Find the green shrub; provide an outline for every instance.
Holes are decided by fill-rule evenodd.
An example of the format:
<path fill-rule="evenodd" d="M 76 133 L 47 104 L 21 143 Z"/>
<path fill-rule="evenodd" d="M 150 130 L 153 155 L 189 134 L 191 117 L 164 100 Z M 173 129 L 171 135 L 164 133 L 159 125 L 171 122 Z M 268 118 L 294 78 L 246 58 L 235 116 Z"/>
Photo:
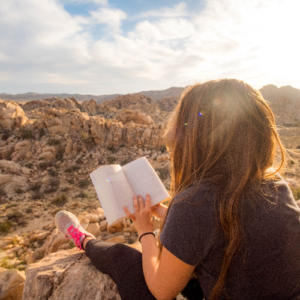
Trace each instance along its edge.
<path fill-rule="evenodd" d="M 32 213 L 33 211 L 31 207 L 29 207 L 24 211 L 27 213 Z"/>
<path fill-rule="evenodd" d="M 33 163 L 27 163 L 26 162 L 25 167 L 31 169 L 33 165 Z"/>
<path fill-rule="evenodd" d="M 291 188 L 293 195 L 295 199 L 295 200 L 299 200 L 300 198 L 300 188 Z"/>
<path fill-rule="evenodd" d="M 130 162 L 131 160 L 128 158 L 124 159 L 120 164 L 122 166 Z"/>
<path fill-rule="evenodd" d="M 80 169 L 80 166 L 76 164 L 72 166 L 65 170 L 65 172 L 74 172 Z"/>
<path fill-rule="evenodd" d="M 39 138 L 40 138 L 45 135 L 45 131 L 44 128 L 40 128 L 38 132 L 39 136 Z"/>
<path fill-rule="evenodd" d="M 107 149 L 108 150 L 114 153 L 116 152 L 116 149 L 112 146 L 108 146 Z"/>
<path fill-rule="evenodd" d="M 68 180 L 69 185 L 70 184 L 74 184 L 74 178 L 73 180 L 72 178 Z"/>
<path fill-rule="evenodd" d="M 1 267 L 7 269 L 12 269 L 14 268 L 12 264 L 10 264 L 10 261 L 8 257 L 3 257 L 5 258 L 1 259 L 0 264 Z"/>
<path fill-rule="evenodd" d="M 63 159 L 64 151 L 65 150 L 61 147 L 60 146 L 57 152 L 55 157 L 56 159 L 57 160 L 62 161 Z"/>
<path fill-rule="evenodd" d="M 6 197 L 7 195 L 3 188 L 0 188 L 0 197 Z"/>
<path fill-rule="evenodd" d="M 50 176 L 54 177 L 58 175 L 58 173 L 56 169 L 50 169 L 48 172 Z"/>
<path fill-rule="evenodd" d="M 4 234 L 8 233 L 13 225 L 12 221 L 8 220 L 7 221 L 1 222 L 0 223 L 0 233 Z"/>
<path fill-rule="evenodd" d="M 65 194 L 61 194 L 60 196 L 56 196 L 51 202 L 53 204 L 57 206 L 62 206 L 67 202 L 67 198 Z"/>
<path fill-rule="evenodd" d="M 75 245 L 73 241 L 71 240 L 69 240 L 68 244 L 69 242 L 69 248 L 71 249 L 75 247 Z"/>
<path fill-rule="evenodd" d="M 60 180 L 57 178 L 51 178 L 48 183 L 47 186 L 47 188 L 43 191 L 46 193 L 52 193 L 57 191 L 59 187 L 60 183 Z"/>
<path fill-rule="evenodd" d="M 42 185 L 40 182 L 35 182 L 37 183 L 33 183 L 30 187 L 29 190 L 35 191 L 39 191 Z"/>
<path fill-rule="evenodd" d="M 25 192 L 20 188 L 18 188 L 14 191 L 18 194 L 21 194 Z"/>
<path fill-rule="evenodd" d="M 113 164 L 116 160 L 117 159 L 113 156 L 109 156 L 107 159 L 107 160 L 109 164 Z"/>
<path fill-rule="evenodd" d="M 38 164 L 38 166 L 41 170 L 45 170 L 49 167 L 55 166 L 54 165 L 54 163 L 49 161 L 47 162 L 42 162 Z"/>
<path fill-rule="evenodd" d="M 33 193 L 31 197 L 34 201 L 35 200 L 42 199 L 43 195 L 40 191 L 37 191 Z"/>
<path fill-rule="evenodd" d="M 165 168 L 160 168 L 155 170 L 158 171 L 160 175 L 159 176 L 161 180 L 163 180 L 167 179 L 170 174 L 169 170 Z"/>
<path fill-rule="evenodd" d="M 85 187 L 89 186 L 90 182 L 90 180 L 86 179 L 82 179 L 78 181 L 78 186 L 81 188 L 87 188 Z"/>
<path fill-rule="evenodd" d="M 1 128 L 2 135 L 1 139 L 6 141 L 9 137 L 10 137 L 11 133 L 9 130 Z"/>
<path fill-rule="evenodd" d="M 295 161 L 291 159 L 291 160 L 288 161 L 288 164 L 291 168 L 295 163 Z"/>
<path fill-rule="evenodd" d="M 161 146 L 160 149 L 161 152 L 164 153 L 168 150 L 167 149 L 166 146 Z"/>
<path fill-rule="evenodd" d="M 82 191 L 75 197 L 78 198 L 86 198 L 89 196 L 87 194 Z"/>
<path fill-rule="evenodd" d="M 22 222 L 21 218 L 23 217 L 23 214 L 17 211 L 13 212 L 7 215 L 8 220 L 15 222 L 19 224 L 23 223 Z"/>
<path fill-rule="evenodd" d="M 91 147 L 95 146 L 95 143 L 93 138 L 92 135 L 90 135 L 86 133 L 82 132 L 84 133 L 81 133 L 81 141 L 84 143 L 87 148 L 88 149 L 93 148 Z"/>
<path fill-rule="evenodd" d="M 60 140 L 56 139 L 49 139 L 47 144 L 51 146 L 55 146 L 60 144 Z"/>
<path fill-rule="evenodd" d="M 33 132 L 31 131 L 33 130 L 27 129 L 21 129 L 20 131 L 20 135 L 21 139 L 34 139 L 35 141 L 35 137 Z"/>
<path fill-rule="evenodd" d="M 76 161 L 76 164 L 83 164 L 82 158 L 78 158 Z"/>

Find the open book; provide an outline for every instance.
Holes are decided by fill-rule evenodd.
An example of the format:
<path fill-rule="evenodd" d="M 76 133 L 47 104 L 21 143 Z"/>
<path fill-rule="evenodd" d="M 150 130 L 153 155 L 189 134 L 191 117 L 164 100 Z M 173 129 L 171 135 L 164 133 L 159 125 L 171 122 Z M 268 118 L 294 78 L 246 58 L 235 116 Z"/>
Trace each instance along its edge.
<path fill-rule="evenodd" d="M 147 193 L 151 196 L 151 205 L 153 206 L 169 199 L 169 195 L 167 191 L 146 157 L 142 157 L 123 166 L 117 165 L 111 165 L 101 166 L 90 174 L 93 184 L 95 188 L 102 207 L 106 216 L 107 221 L 109 225 L 116 223 L 126 217 L 123 206 L 126 206 L 133 215 L 134 212 L 132 195 L 141 195 L 144 200 Z"/>

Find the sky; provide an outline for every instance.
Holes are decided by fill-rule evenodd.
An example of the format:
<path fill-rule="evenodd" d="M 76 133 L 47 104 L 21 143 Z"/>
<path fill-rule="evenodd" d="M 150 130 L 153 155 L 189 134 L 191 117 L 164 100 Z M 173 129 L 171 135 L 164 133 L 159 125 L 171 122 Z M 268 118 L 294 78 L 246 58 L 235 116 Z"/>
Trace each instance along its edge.
<path fill-rule="evenodd" d="M 300 1 L 292 0 L 190 0 L 183 1 L 127 0 L 3 0 L 0 3 L 0 92 L 13 94 L 30 92 L 43 93 L 74 93 L 99 95 L 120 93 L 121 94 L 150 90 L 160 90 L 175 86 L 180 87 L 212 79 L 227 78 L 235 78 L 243 80 L 257 88 L 270 84 L 281 86 L 290 85 L 300 89 L 300 45 L 299 36 L 300 20 L 299 15 Z"/>

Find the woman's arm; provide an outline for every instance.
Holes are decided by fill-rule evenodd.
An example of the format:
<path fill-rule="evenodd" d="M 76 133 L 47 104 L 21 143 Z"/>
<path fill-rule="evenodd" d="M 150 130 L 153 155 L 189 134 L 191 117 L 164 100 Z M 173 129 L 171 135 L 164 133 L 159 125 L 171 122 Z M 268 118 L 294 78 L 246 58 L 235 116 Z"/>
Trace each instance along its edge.
<path fill-rule="evenodd" d="M 159 264 L 157 261 L 159 250 L 154 236 L 149 234 L 150 235 L 145 235 L 141 238 L 142 250 L 143 270 L 146 282 L 149 289 L 155 298 L 159 300 L 165 300 L 172 299 L 178 295 L 186 285 L 189 280 L 190 279 L 195 267 L 187 264 L 180 260 L 165 248 L 162 249 L 161 258 Z M 139 201 L 135 196 L 133 200 L 134 202 L 135 215 L 131 214 L 125 206 L 124 209 L 128 217 L 132 219 L 138 232 L 139 236 L 147 232 L 153 232 L 150 195 L 146 195 L 145 206 L 143 203 L 142 197 L 138 195 Z"/>
<path fill-rule="evenodd" d="M 142 250 L 143 270 L 146 282 L 149 289 L 155 298 L 159 300 L 170 300 L 175 298 L 184 288 L 190 279 L 195 267 L 187 264 L 180 260 L 165 248 L 163 246 L 160 262 L 157 264 L 158 248 L 155 239 L 152 235 L 147 235 L 141 238 Z"/>
<path fill-rule="evenodd" d="M 159 203 L 159 204 L 153 207 L 152 210 L 152 214 L 156 217 L 162 220 L 165 216 L 167 212 L 168 208 L 167 206 L 161 203 Z"/>

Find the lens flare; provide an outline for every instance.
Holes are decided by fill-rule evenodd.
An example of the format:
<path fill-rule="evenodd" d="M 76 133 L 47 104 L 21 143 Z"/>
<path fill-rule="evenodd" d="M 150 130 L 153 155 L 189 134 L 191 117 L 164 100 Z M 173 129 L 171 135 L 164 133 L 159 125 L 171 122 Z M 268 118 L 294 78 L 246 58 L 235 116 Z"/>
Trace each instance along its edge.
<path fill-rule="evenodd" d="M 217 106 L 221 104 L 221 100 L 219 98 L 215 98 L 217 99 L 213 100 L 213 105 L 216 106 Z"/>

